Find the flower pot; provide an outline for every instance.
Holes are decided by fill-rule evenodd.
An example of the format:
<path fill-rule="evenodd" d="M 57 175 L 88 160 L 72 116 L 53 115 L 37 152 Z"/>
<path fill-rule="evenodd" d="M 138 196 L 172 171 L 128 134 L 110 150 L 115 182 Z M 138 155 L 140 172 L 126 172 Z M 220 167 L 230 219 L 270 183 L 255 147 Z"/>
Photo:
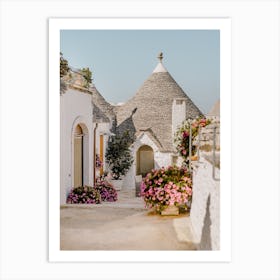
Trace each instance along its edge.
<path fill-rule="evenodd" d="M 162 211 L 161 210 L 161 215 L 166 216 L 180 215 L 179 214 L 179 209 L 178 207 L 174 205 L 171 205 L 169 206 L 165 209 Z"/>
<path fill-rule="evenodd" d="M 111 182 L 115 189 L 117 190 L 121 190 L 123 185 L 123 179 L 115 180 L 117 179 L 112 179 Z"/>

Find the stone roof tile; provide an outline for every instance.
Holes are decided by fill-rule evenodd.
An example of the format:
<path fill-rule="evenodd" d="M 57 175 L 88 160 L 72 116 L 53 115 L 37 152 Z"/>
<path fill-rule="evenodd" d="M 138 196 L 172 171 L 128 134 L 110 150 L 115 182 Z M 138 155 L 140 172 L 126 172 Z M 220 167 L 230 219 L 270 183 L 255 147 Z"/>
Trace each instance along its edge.
<path fill-rule="evenodd" d="M 194 118 L 203 114 L 182 89 L 168 72 L 164 70 L 153 72 L 151 75 L 143 84 L 137 92 L 134 97 L 127 101 L 124 105 L 115 107 L 115 111 L 117 116 L 117 124 L 120 125 L 126 121 L 126 119 L 131 118 L 133 122 L 136 132 L 145 127 L 150 127 L 162 147 L 161 151 L 174 151 L 172 129 L 172 105 L 174 98 L 182 98 L 186 100 L 186 108 L 187 106 L 186 118 Z M 159 68 L 164 69 L 160 65 L 155 68 L 159 70 Z"/>

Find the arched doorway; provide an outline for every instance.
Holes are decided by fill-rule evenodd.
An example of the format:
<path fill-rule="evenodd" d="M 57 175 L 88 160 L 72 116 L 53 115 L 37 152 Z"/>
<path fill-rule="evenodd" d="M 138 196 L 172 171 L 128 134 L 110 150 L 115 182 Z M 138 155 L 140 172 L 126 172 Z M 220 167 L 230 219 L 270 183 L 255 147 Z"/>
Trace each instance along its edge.
<path fill-rule="evenodd" d="M 76 187 L 83 186 L 84 182 L 84 160 L 83 156 L 84 146 L 84 137 L 82 128 L 79 124 L 75 127 L 74 136 L 74 187 Z"/>
<path fill-rule="evenodd" d="M 139 148 L 137 152 L 137 158 L 136 171 L 136 175 L 140 175 L 144 176 L 154 168 L 154 154 L 153 150 L 150 146 L 146 145 L 144 145 Z"/>

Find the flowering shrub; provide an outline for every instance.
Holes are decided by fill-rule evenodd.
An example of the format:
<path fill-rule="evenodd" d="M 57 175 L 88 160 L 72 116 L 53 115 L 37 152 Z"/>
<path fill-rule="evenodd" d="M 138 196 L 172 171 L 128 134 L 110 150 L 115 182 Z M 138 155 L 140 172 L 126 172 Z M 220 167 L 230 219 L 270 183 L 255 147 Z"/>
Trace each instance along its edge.
<path fill-rule="evenodd" d="M 192 194 L 192 181 L 190 177 L 190 173 L 188 171 L 185 167 L 170 166 L 167 168 L 162 167 L 161 169 L 155 170 L 154 169 L 142 180 L 141 187 L 141 196 L 143 197 L 147 207 L 151 208 L 154 207 L 156 211 L 160 212 L 166 208 L 170 205 L 180 206 L 181 208 L 187 209 L 186 203 L 191 200 Z"/>
<path fill-rule="evenodd" d="M 103 164 L 103 162 L 101 160 L 99 155 L 97 153 L 96 156 L 96 168 L 98 169 L 102 168 Z"/>
<path fill-rule="evenodd" d="M 113 185 L 106 181 L 104 176 L 97 178 L 95 186 L 95 189 L 100 193 L 102 201 L 108 201 L 112 202 L 117 200 L 117 192 L 113 186 Z"/>
<path fill-rule="evenodd" d="M 101 196 L 99 192 L 99 191 L 92 187 L 88 186 L 80 186 L 82 187 L 77 187 L 72 189 L 69 194 L 67 198 L 67 203 L 76 204 L 100 204 L 101 202 Z"/>
<path fill-rule="evenodd" d="M 178 129 L 175 135 L 175 142 L 177 149 L 177 150 L 182 157 L 186 160 L 189 156 L 189 142 L 190 130 L 191 128 L 192 136 L 192 143 L 195 138 L 198 134 L 199 130 L 199 127 L 204 127 L 210 124 L 212 122 L 208 119 L 202 118 L 199 118 L 192 120 L 190 124 L 190 120 L 186 120 L 183 124 L 182 127 Z M 196 150 L 196 146 L 192 146 L 191 155 L 191 156 L 195 154 Z"/>

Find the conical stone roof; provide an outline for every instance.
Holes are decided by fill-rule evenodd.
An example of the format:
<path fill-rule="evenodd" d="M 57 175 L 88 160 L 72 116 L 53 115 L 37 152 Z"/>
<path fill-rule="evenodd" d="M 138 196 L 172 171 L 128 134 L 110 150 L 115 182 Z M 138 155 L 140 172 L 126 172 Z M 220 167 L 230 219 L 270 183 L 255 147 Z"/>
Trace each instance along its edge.
<path fill-rule="evenodd" d="M 143 84 L 137 92 L 134 97 L 121 106 L 116 107 L 117 121 L 117 125 L 123 128 L 122 124 L 126 123 L 127 119 L 131 119 L 130 126 L 133 125 L 136 132 L 148 130 L 152 132 L 155 138 L 159 141 L 161 148 L 160 150 L 164 152 L 169 152 L 174 151 L 172 129 L 172 103 L 175 98 L 182 98 L 186 100 L 187 108 L 185 118 L 194 118 L 203 114 L 182 89 L 164 67 L 161 61 L 162 57 L 161 55 L 160 61 L 151 75 Z"/>
<path fill-rule="evenodd" d="M 219 117 L 220 115 L 220 100 L 218 100 L 213 106 L 209 112 L 208 115 L 210 117 Z"/>
<path fill-rule="evenodd" d="M 92 100 L 94 104 L 95 105 L 99 108 L 99 112 L 97 109 L 96 112 L 97 114 L 101 114 L 100 109 L 102 112 L 103 116 L 99 116 L 103 118 L 104 118 L 104 114 L 108 119 L 110 119 L 114 118 L 115 114 L 114 111 L 114 107 L 106 101 L 102 95 L 99 92 L 93 84 L 90 88 L 90 92 L 92 93 Z"/>

